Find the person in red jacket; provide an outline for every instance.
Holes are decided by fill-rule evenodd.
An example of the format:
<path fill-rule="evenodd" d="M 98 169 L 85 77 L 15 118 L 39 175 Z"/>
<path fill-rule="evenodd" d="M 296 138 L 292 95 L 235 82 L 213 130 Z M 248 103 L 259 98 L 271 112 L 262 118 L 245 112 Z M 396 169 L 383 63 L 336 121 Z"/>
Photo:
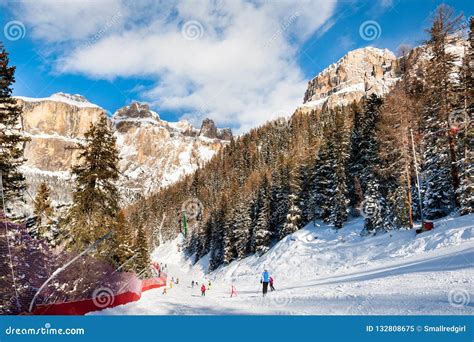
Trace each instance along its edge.
<path fill-rule="evenodd" d="M 269 281 L 270 288 L 272 292 L 275 291 L 274 284 L 273 286 L 274 282 L 273 278 L 274 277 L 270 276 Z"/>
<path fill-rule="evenodd" d="M 231 293 L 230 297 L 232 298 L 233 296 L 237 296 L 237 292 L 236 288 L 232 283 L 231 289 Z"/>
<path fill-rule="evenodd" d="M 205 287 L 204 282 L 201 287 L 201 296 L 205 296 L 206 289 L 206 285 Z"/>

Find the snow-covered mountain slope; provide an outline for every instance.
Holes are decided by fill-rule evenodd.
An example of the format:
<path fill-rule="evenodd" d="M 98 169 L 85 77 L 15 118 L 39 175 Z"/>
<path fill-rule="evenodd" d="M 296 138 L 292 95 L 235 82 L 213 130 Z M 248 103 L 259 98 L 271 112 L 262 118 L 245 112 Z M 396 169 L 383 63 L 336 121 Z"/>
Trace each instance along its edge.
<path fill-rule="evenodd" d="M 212 158 L 214 154 L 232 138 L 231 130 L 218 130 L 211 120 L 205 120 L 200 130 L 193 127 L 189 122 L 183 121 L 172 123 L 163 120 L 145 104 L 133 103 L 118 110 L 110 120 L 111 124 L 114 128 L 121 160 L 120 169 L 123 175 L 121 181 L 122 189 L 129 201 L 137 194 L 144 195 L 177 181 L 182 176 L 192 172 Z M 30 201 L 35 195 L 37 186 L 43 181 L 51 187 L 53 200 L 57 203 L 69 202 L 72 188 L 69 171 L 76 160 L 78 151 L 65 149 L 80 141 L 92 123 L 105 113 L 104 109 L 90 102 L 82 96 L 59 93 L 46 98 L 35 98 L 17 97 L 19 103 L 23 108 L 22 125 L 24 134 L 32 140 L 25 145 L 24 155 L 27 160 L 21 169 L 26 176 Z"/>
<path fill-rule="evenodd" d="M 399 230 L 371 237 L 361 237 L 360 232 L 363 226 L 362 219 L 353 220 L 340 230 L 336 230 L 323 224 L 309 225 L 282 240 L 263 256 L 251 256 L 210 273 L 206 272 L 208 259 L 204 258 L 193 266 L 180 250 L 179 239 L 161 245 L 153 252 L 153 259 L 168 266 L 169 277 L 179 278 L 179 283 L 165 294 L 159 289 L 148 292 L 137 302 L 102 311 L 100 314 L 474 314 L 474 306 L 470 299 L 474 297 L 474 216 L 452 217 L 435 221 L 435 230 L 416 235 L 414 230 Z M 275 280 L 275 291 L 262 298 L 259 285 L 260 274 L 266 267 Z M 213 283 L 205 298 L 201 298 L 197 287 L 191 288 L 191 280 L 208 284 L 209 279 Z M 229 298 L 232 284 L 237 288 L 237 297 Z"/>

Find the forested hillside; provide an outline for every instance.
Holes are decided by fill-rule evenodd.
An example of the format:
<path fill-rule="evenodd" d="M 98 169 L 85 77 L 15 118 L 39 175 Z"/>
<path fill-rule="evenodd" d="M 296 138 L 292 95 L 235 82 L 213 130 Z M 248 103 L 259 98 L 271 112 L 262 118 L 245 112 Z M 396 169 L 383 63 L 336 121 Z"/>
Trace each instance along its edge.
<path fill-rule="evenodd" d="M 399 66 L 400 79 L 383 99 L 368 91 L 365 97 L 349 106 L 315 109 L 310 112 L 297 110 L 290 119 L 273 121 L 233 140 L 207 164 L 192 175 L 150 197 L 141 200 L 127 210 L 132 226 L 145 228 L 155 245 L 182 232 L 186 237 L 187 251 L 198 259 L 209 253 L 211 270 L 253 253 L 265 253 L 272 244 L 315 219 L 321 219 L 340 229 L 351 215 L 365 217 L 364 234 L 375 234 L 387 230 L 413 227 L 413 220 L 439 218 L 457 210 L 461 215 L 473 212 L 471 146 L 472 137 L 474 42 L 473 30 L 474 20 L 470 17 L 468 33 L 463 19 L 446 6 L 441 6 L 435 14 L 432 25 L 428 30 L 425 44 L 412 50 L 402 49 Z M 452 48 L 455 43 L 462 46 L 461 50 Z"/>

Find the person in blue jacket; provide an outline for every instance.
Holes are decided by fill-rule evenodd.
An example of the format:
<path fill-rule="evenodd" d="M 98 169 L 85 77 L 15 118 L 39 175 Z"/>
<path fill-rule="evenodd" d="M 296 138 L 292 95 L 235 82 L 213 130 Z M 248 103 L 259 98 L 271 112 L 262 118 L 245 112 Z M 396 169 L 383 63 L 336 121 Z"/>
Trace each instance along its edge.
<path fill-rule="evenodd" d="M 267 269 L 266 268 L 262 274 L 262 275 L 260 283 L 261 282 L 263 286 L 263 295 L 264 297 L 267 293 L 269 283 L 270 275 Z"/>

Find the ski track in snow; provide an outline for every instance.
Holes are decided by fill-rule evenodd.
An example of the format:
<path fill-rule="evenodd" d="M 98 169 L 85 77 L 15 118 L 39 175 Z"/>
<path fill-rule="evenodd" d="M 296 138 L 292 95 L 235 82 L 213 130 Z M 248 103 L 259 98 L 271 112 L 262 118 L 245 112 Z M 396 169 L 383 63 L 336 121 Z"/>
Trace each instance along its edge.
<path fill-rule="evenodd" d="M 164 244 L 153 251 L 153 259 L 167 264 L 169 277 L 179 278 L 180 283 L 163 294 L 163 288 L 145 292 L 139 301 L 94 313 L 106 315 L 204 315 L 227 314 L 318 315 L 354 314 L 359 315 L 436 315 L 440 314 L 461 315 L 474 314 L 474 215 L 459 217 L 448 217 L 435 222 L 435 230 L 416 235 L 414 230 L 402 230 L 370 237 L 361 237 L 359 233 L 363 224 L 361 219 L 352 220 L 342 229 L 337 231 L 322 224 L 310 225 L 282 240 L 262 257 L 252 256 L 232 263 L 209 274 L 205 274 L 208 264 L 208 257 L 204 257 L 195 266 L 179 250 L 179 239 Z M 259 281 L 261 273 L 266 266 L 275 279 L 276 291 L 262 298 Z M 207 285 L 209 278 L 213 284 L 204 298 L 200 296 L 200 286 L 203 282 Z M 238 297 L 230 298 L 231 283 L 236 285 Z M 191 287 L 191 280 L 199 281 L 199 286 Z"/>

